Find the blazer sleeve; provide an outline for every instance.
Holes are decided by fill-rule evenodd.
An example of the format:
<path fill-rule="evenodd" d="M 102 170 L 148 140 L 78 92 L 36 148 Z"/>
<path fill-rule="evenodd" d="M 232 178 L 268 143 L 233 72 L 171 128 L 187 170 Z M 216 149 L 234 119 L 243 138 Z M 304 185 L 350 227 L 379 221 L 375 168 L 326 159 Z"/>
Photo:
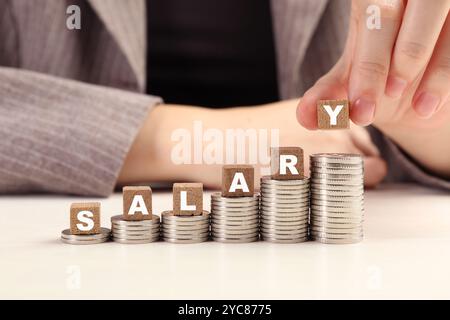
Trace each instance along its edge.
<path fill-rule="evenodd" d="M 369 132 L 374 142 L 378 147 L 383 157 L 386 161 L 388 165 L 388 173 L 386 178 L 386 182 L 411 182 L 434 188 L 437 188 L 450 191 L 450 180 L 447 178 L 439 176 L 427 171 L 418 164 L 397 145 L 390 139 L 384 135 L 377 129 L 373 127 L 369 127 Z"/>
<path fill-rule="evenodd" d="M 161 98 L 63 79 L 29 71 L 0 67 L 0 194 L 11 193 L 39 192 L 62 193 L 87 196 L 108 196 L 114 189 L 117 178 L 126 156 L 139 130 L 151 108 L 161 102 Z"/>

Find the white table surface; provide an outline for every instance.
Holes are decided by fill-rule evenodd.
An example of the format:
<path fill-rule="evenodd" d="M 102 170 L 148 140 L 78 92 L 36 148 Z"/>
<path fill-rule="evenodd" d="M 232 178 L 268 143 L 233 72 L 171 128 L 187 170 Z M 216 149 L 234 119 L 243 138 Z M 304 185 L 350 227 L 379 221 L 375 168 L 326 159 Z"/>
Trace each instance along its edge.
<path fill-rule="evenodd" d="M 191 245 L 171 244 L 162 242 L 142 245 L 124 245 L 112 242 L 98 245 L 74 246 L 63 244 L 59 239 L 61 230 L 69 227 L 69 203 L 86 199 L 55 196 L 30 196 L 0 197 L 0 298 L 123 298 L 176 299 L 257 299 L 382 298 L 450 298 L 450 193 L 403 185 L 388 185 L 374 191 L 366 192 L 365 239 L 362 243 L 351 245 L 326 245 L 313 242 L 297 244 L 272 244 L 264 242 L 245 244 L 223 244 L 212 242 Z M 102 226 L 110 227 L 109 217 L 120 213 L 122 205 L 121 194 L 116 194 L 107 199 L 102 199 Z M 153 200 L 155 214 L 171 208 L 171 192 L 155 192 Z M 209 193 L 205 193 L 205 205 L 209 210 Z"/>

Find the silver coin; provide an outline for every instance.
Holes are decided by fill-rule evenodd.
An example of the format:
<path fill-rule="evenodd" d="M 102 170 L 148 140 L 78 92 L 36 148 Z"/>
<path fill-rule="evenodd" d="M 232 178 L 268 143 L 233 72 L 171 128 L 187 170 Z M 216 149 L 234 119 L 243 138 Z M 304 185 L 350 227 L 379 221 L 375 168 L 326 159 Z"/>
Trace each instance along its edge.
<path fill-rule="evenodd" d="M 227 243 L 249 243 L 254 242 L 259 240 L 259 236 L 255 236 L 257 237 L 238 239 L 240 238 L 233 239 L 235 238 L 227 238 L 217 237 L 213 237 L 212 240 L 216 242 Z"/>
<path fill-rule="evenodd" d="M 235 235 L 254 234 L 258 234 L 259 232 L 259 228 L 249 229 L 236 229 L 238 230 L 227 228 L 213 228 L 211 233 L 214 235 Z"/>
<path fill-rule="evenodd" d="M 304 197 L 308 196 L 309 192 L 309 185 L 305 190 L 285 189 L 279 190 L 281 189 L 271 189 L 263 187 L 261 189 L 261 197 L 279 197 L 277 196 L 284 197 Z"/>
<path fill-rule="evenodd" d="M 151 230 L 159 228 L 160 224 L 160 223 L 144 226 L 127 226 L 115 224 L 113 222 L 112 227 L 112 229 L 122 230 L 139 231 Z"/>
<path fill-rule="evenodd" d="M 337 184 L 317 183 L 312 183 L 311 185 L 311 189 L 327 190 L 334 191 L 343 191 L 341 190 L 348 191 L 356 191 L 354 192 L 364 191 L 364 187 L 362 183 L 360 183 L 352 185 L 344 185 L 346 184 L 341 185 Z"/>
<path fill-rule="evenodd" d="M 261 220 L 261 224 L 281 224 L 279 225 L 286 224 L 292 224 L 296 223 L 298 224 L 307 223 L 308 221 L 308 217 L 301 217 L 297 218 L 297 217 L 290 218 L 282 217 L 284 218 L 276 217 L 262 217 Z"/>
<path fill-rule="evenodd" d="M 327 182 L 331 184 L 336 181 L 345 180 L 349 182 L 351 181 L 351 182 L 363 184 L 364 182 L 364 177 L 363 175 L 359 176 L 350 175 L 338 174 L 324 174 L 316 173 L 312 172 L 311 174 L 313 181 L 316 179 L 326 180 Z"/>
<path fill-rule="evenodd" d="M 189 216 L 185 215 L 174 215 L 172 210 L 169 210 L 161 212 L 162 220 L 173 221 L 190 221 L 188 222 L 195 221 L 201 221 L 205 220 L 209 218 L 209 212 L 205 210 L 204 209 L 202 215 L 193 215 Z"/>
<path fill-rule="evenodd" d="M 255 223 L 259 220 L 259 216 L 249 216 L 247 217 L 213 217 L 211 221 L 213 223 L 219 224 L 222 223 L 234 222 L 251 223 Z"/>
<path fill-rule="evenodd" d="M 211 216 L 218 215 L 237 216 L 257 215 L 259 210 L 259 208 L 255 208 L 257 209 L 249 210 L 221 210 L 213 209 L 211 213 Z"/>
<path fill-rule="evenodd" d="M 183 234 L 177 233 L 162 233 L 162 236 L 165 240 L 166 238 L 179 239 L 189 239 L 208 238 L 210 234 L 209 232 L 206 232 L 202 233 L 187 234 L 181 233 Z"/>
<path fill-rule="evenodd" d="M 298 214 L 304 213 L 308 213 L 309 211 L 309 207 L 293 208 L 274 208 L 263 206 L 262 206 L 260 212 L 261 210 L 261 214 L 265 214 L 264 213 L 271 215 L 269 214 L 275 214 L 279 213 L 283 214 L 284 213 L 289 214 L 289 213 L 293 214 L 300 213 Z"/>
<path fill-rule="evenodd" d="M 289 239 L 279 239 L 272 237 L 261 237 L 261 240 L 264 241 L 273 243 L 286 244 L 291 244 L 300 243 L 308 241 L 308 237 Z"/>
<path fill-rule="evenodd" d="M 311 185 L 322 187 L 338 186 L 343 187 L 356 187 L 360 188 L 364 186 L 364 181 L 359 180 L 359 179 L 355 181 L 356 180 L 336 179 L 331 180 L 327 179 L 314 179 L 312 184 Z"/>
<path fill-rule="evenodd" d="M 227 232 L 229 231 L 217 231 L 215 230 L 210 234 L 214 237 L 233 238 L 248 238 L 257 236 L 259 233 L 259 231 L 258 230 L 253 232 L 245 232 L 237 233 L 233 231 Z"/>
<path fill-rule="evenodd" d="M 293 194 L 304 195 L 302 194 L 308 193 L 310 185 L 309 183 L 301 186 L 289 185 L 282 186 L 272 185 L 261 185 L 260 188 L 261 195 L 274 194 L 286 195 Z"/>
<path fill-rule="evenodd" d="M 293 235 L 304 234 L 308 234 L 308 228 L 297 229 L 291 230 L 285 230 L 271 229 L 261 228 L 261 234 L 280 235 Z"/>
<path fill-rule="evenodd" d="M 129 235 L 115 234 L 114 233 L 113 238 L 119 239 L 136 240 L 143 240 L 152 239 L 158 236 L 159 236 L 158 232 L 157 234 L 135 235 Z"/>
<path fill-rule="evenodd" d="M 349 164 L 359 164 L 363 163 L 363 159 L 361 155 L 356 154 L 352 154 L 330 153 L 317 153 L 319 154 L 314 154 L 310 156 L 311 163 L 312 162 L 316 162 L 335 163 L 342 164 L 340 163 Z"/>
<path fill-rule="evenodd" d="M 364 202 L 363 200 L 357 201 L 340 201 L 324 200 L 312 199 L 311 204 L 311 208 L 313 208 L 313 206 L 319 207 L 334 208 L 346 208 L 361 209 L 361 211 L 364 207 Z"/>
<path fill-rule="evenodd" d="M 263 184 L 268 183 L 266 184 L 284 185 L 289 185 L 304 184 L 309 182 L 309 178 L 298 179 L 286 180 L 280 180 L 272 179 L 271 176 L 267 175 L 266 176 L 262 176 L 260 180 L 262 185 Z"/>
<path fill-rule="evenodd" d="M 212 229 L 217 228 L 243 229 L 243 230 L 247 229 L 251 229 L 258 228 L 259 226 L 259 220 L 258 222 L 251 224 L 233 223 L 229 224 L 219 223 L 212 223 L 211 226 Z"/>
<path fill-rule="evenodd" d="M 358 227 L 350 228 L 352 227 L 346 228 L 340 228 L 326 227 L 314 225 L 311 225 L 310 228 L 311 231 L 324 233 L 329 234 L 359 234 L 363 232 L 363 228 L 362 227 Z"/>
<path fill-rule="evenodd" d="M 346 163 L 336 163 L 326 162 L 316 161 L 312 161 L 310 162 L 313 167 L 322 168 L 329 168 L 334 169 L 332 168 L 339 169 L 343 168 L 346 169 L 359 169 L 364 167 L 364 166 L 363 162 L 350 164 Z"/>
<path fill-rule="evenodd" d="M 127 239 L 113 238 L 113 241 L 118 243 L 125 244 L 145 244 L 149 243 L 156 242 L 159 240 L 159 237 L 157 238 L 142 240 L 131 240 Z"/>
<path fill-rule="evenodd" d="M 364 212 L 364 206 L 363 204 L 355 205 L 338 205 L 334 204 L 330 205 L 331 203 L 326 205 L 320 204 L 314 204 L 314 202 L 311 206 L 311 212 L 318 213 L 347 213 Z"/>
<path fill-rule="evenodd" d="M 362 232 L 358 233 L 340 234 L 331 233 L 319 232 L 312 230 L 310 230 L 311 237 L 312 236 L 316 238 L 319 237 L 319 238 L 336 239 L 358 238 L 362 237 L 363 235 L 363 233 Z"/>
<path fill-rule="evenodd" d="M 316 217 L 312 216 L 310 220 L 311 225 L 312 224 L 316 224 L 321 225 L 325 224 L 344 225 L 354 225 L 363 224 L 364 220 L 363 217 L 351 218 L 343 218 L 323 217 Z"/>
<path fill-rule="evenodd" d="M 211 211 L 211 213 L 218 212 L 222 212 L 226 213 L 231 212 L 229 213 L 234 212 L 238 214 L 241 213 L 248 213 L 257 212 L 259 209 L 259 203 L 258 205 L 250 207 L 222 207 L 212 206 Z"/>
<path fill-rule="evenodd" d="M 283 225 L 267 224 L 263 224 L 261 225 L 261 229 L 268 230 L 290 231 L 295 230 L 303 230 L 308 229 L 308 225 L 306 222 L 305 224 L 293 225 Z"/>
<path fill-rule="evenodd" d="M 152 219 L 140 220 L 124 220 L 123 215 L 116 215 L 111 217 L 111 222 L 117 224 L 129 226 L 135 225 L 133 226 L 141 226 L 150 224 L 159 223 L 160 221 L 160 217 L 156 215 L 152 214 Z"/>
<path fill-rule="evenodd" d="M 340 197 L 343 196 L 343 197 L 348 196 L 357 196 L 362 197 L 364 194 L 364 190 L 357 191 L 351 190 L 329 190 L 317 188 L 312 188 L 311 190 L 311 194 L 319 195 L 332 196 Z"/>
<path fill-rule="evenodd" d="M 130 243 L 135 243 L 133 242 L 140 243 L 142 240 L 142 243 L 146 243 L 158 241 L 160 239 L 160 235 L 158 234 L 156 234 L 151 237 L 133 238 L 118 236 L 120 237 L 112 237 L 112 239 L 114 242 L 118 242 L 123 243 L 127 241 Z"/>
<path fill-rule="evenodd" d="M 343 214 L 330 213 L 328 214 L 323 215 L 315 214 L 311 214 L 311 221 L 327 218 L 325 219 L 345 219 L 345 221 L 351 221 L 349 220 L 356 221 L 361 221 L 365 218 L 360 214 L 347 214 L 349 213 Z"/>
<path fill-rule="evenodd" d="M 311 223 L 311 227 L 317 227 L 326 228 L 337 229 L 358 228 L 362 228 L 364 224 L 360 223 L 346 223 L 326 222 L 319 222 L 315 220 L 312 220 Z"/>
<path fill-rule="evenodd" d="M 312 238 L 313 241 L 316 241 L 325 244 L 353 244 L 361 242 L 363 240 L 362 236 L 361 238 L 357 238 L 341 239 L 336 239 L 318 238 Z"/>
<path fill-rule="evenodd" d="M 285 199 L 278 197 L 273 198 L 267 197 L 263 197 L 261 203 L 264 204 L 268 204 L 266 203 L 278 205 L 280 204 L 282 205 L 286 204 L 294 206 L 307 206 L 309 203 L 309 197 L 305 197 L 301 198 L 297 197 L 298 198 L 283 198 Z"/>
<path fill-rule="evenodd" d="M 66 244 L 77 245 L 89 245 L 98 244 L 106 242 L 110 239 L 110 237 L 100 238 L 101 239 L 87 240 L 72 240 L 61 237 L 61 241 Z"/>
<path fill-rule="evenodd" d="M 159 229 L 155 230 L 149 231 L 123 231 L 113 230 L 112 234 L 115 235 L 150 235 L 157 234 L 159 233 Z"/>
<path fill-rule="evenodd" d="M 362 168 L 354 169 L 334 168 L 328 168 L 313 166 L 310 171 L 316 174 L 333 175 L 346 175 L 355 176 L 359 177 L 364 175 L 364 169 Z"/>
<path fill-rule="evenodd" d="M 330 201 L 339 202 L 358 201 L 362 201 L 364 200 L 364 196 L 363 194 L 359 194 L 353 195 L 354 194 L 348 195 L 334 195 L 326 193 L 321 193 L 311 192 L 311 201 L 315 200 Z"/>
<path fill-rule="evenodd" d="M 291 209 L 295 208 L 297 209 L 302 208 L 306 208 L 310 205 L 307 203 L 292 204 L 280 203 L 271 203 L 263 201 L 261 204 L 261 207 L 272 209 Z"/>
<path fill-rule="evenodd" d="M 97 240 L 105 238 L 107 238 L 110 236 L 111 230 L 107 228 L 100 228 L 100 233 L 98 234 L 87 234 L 77 235 L 71 234 L 71 233 L 70 229 L 66 229 L 61 232 L 61 238 L 63 238 L 67 240 L 80 241 L 84 241 Z"/>
<path fill-rule="evenodd" d="M 278 218 L 282 218 L 280 219 L 286 218 L 297 219 L 299 220 L 308 219 L 309 215 L 308 212 L 304 212 L 306 213 L 297 213 L 291 214 L 280 213 L 282 214 L 276 213 L 269 213 L 271 214 L 263 213 L 260 218 L 261 219 L 270 219 L 275 220 Z"/>

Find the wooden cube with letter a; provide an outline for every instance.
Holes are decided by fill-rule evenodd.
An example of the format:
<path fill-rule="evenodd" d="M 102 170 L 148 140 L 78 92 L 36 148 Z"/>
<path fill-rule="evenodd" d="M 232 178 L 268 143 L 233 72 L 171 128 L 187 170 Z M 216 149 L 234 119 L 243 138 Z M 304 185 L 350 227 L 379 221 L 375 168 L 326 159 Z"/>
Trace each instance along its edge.
<path fill-rule="evenodd" d="M 239 197 L 254 196 L 254 167 L 250 165 L 225 165 L 222 169 L 222 197 Z"/>
<path fill-rule="evenodd" d="M 77 235 L 98 234 L 100 233 L 100 202 L 88 202 L 86 203 L 72 203 L 70 210 L 70 228 L 71 234 Z"/>
<path fill-rule="evenodd" d="M 202 215 L 203 211 L 203 183 L 173 183 L 173 215 Z"/>
<path fill-rule="evenodd" d="M 125 186 L 123 189 L 123 220 L 152 220 L 152 189 L 148 186 Z"/>
<path fill-rule="evenodd" d="M 350 125 L 349 116 L 349 104 L 347 100 L 320 100 L 317 104 L 317 109 L 318 129 L 348 129 Z"/>
<path fill-rule="evenodd" d="M 271 148 L 271 178 L 275 180 L 298 180 L 304 178 L 304 159 L 303 152 L 302 148 L 298 147 L 277 147 L 275 148 Z"/>

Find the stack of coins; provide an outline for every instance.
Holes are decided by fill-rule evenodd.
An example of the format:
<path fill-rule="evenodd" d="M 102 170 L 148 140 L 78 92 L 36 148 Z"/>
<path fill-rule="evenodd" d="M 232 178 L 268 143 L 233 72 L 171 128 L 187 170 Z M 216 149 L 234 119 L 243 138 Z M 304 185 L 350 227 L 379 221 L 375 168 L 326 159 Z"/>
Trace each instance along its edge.
<path fill-rule="evenodd" d="M 204 210 L 202 215 L 194 215 L 188 216 L 178 215 L 174 215 L 172 211 L 164 211 L 162 214 L 162 236 L 165 241 L 175 243 L 198 243 L 207 241 L 210 233 L 210 217 L 209 212 Z"/>
<path fill-rule="evenodd" d="M 346 154 L 317 154 L 311 156 L 310 160 L 311 180 L 311 203 L 310 232 L 313 239 L 323 243 L 334 243 L 338 244 L 353 243 L 360 242 L 363 238 L 364 188 L 364 170 L 362 157 L 358 155 Z"/>
<path fill-rule="evenodd" d="M 211 212 L 212 220 L 211 224 L 212 236 L 214 241 L 230 243 L 241 243 L 257 241 L 259 238 L 259 195 L 255 194 L 254 196 L 246 197 L 224 197 L 219 193 L 214 193 L 211 197 Z"/>
<path fill-rule="evenodd" d="M 154 242 L 159 240 L 160 230 L 160 218 L 156 215 L 152 215 L 152 220 L 140 220 L 136 221 L 128 220 L 124 220 L 123 215 L 117 215 L 112 217 L 111 216 L 112 232 L 113 240 L 120 243 L 127 244 L 140 244 Z"/>
<path fill-rule="evenodd" d="M 61 241 L 68 244 L 77 245 L 82 245 L 97 244 L 105 242 L 109 240 L 111 235 L 110 229 L 104 228 L 100 228 L 100 234 L 77 235 L 71 234 L 70 229 L 63 230 L 61 233 Z"/>
<path fill-rule="evenodd" d="M 261 236 L 263 240 L 278 243 L 296 243 L 308 240 L 309 199 L 309 178 L 294 180 L 275 180 L 268 176 L 261 177 Z"/>

